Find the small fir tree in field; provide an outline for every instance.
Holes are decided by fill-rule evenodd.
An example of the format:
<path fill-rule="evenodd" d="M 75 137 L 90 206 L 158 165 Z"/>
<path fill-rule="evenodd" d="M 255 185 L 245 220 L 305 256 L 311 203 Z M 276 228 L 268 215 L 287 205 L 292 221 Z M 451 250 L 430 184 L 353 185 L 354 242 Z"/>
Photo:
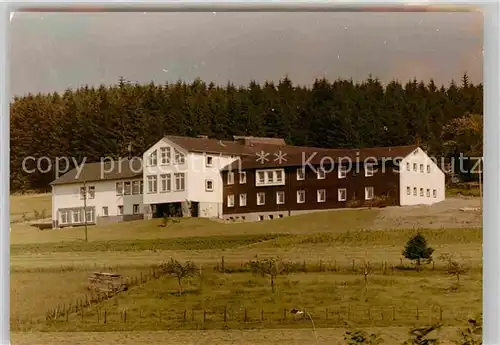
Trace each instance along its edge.
<path fill-rule="evenodd" d="M 183 264 L 176 260 L 172 259 L 167 263 L 163 264 L 161 267 L 164 272 L 168 274 L 176 276 L 178 282 L 179 290 L 179 295 L 182 295 L 183 291 L 182 280 L 185 278 L 191 277 L 197 275 L 199 271 L 195 264 L 189 261 L 188 261 Z"/>
<path fill-rule="evenodd" d="M 415 261 L 417 265 L 417 269 L 420 269 L 421 261 L 426 259 L 429 264 L 432 260 L 432 256 L 434 249 L 428 246 L 427 241 L 424 236 L 419 233 L 418 234 L 409 239 L 406 245 L 402 254 L 404 257 L 410 260 Z"/>

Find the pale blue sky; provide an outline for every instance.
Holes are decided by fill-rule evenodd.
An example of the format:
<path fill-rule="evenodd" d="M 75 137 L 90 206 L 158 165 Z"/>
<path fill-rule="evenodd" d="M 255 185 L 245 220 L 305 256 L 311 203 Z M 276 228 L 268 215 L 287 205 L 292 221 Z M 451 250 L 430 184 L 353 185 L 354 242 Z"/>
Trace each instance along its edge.
<path fill-rule="evenodd" d="M 58 91 L 86 84 L 92 85 L 115 83 L 121 75 L 132 81 L 147 82 L 153 80 L 158 83 L 180 79 L 190 81 L 198 76 L 205 80 L 224 84 L 229 80 L 239 84 L 245 84 L 252 79 L 259 81 L 276 80 L 287 74 L 295 83 L 310 84 L 316 77 L 365 79 L 370 72 L 384 81 L 395 79 L 405 81 L 413 77 L 427 81 L 433 77 L 437 83 L 448 84 L 452 78 L 458 80 L 466 71 L 474 82 L 482 81 L 482 15 L 477 13 L 223 13 L 88 13 L 84 14 L 42 13 L 18 13 L 11 24 L 11 89 L 14 94 L 19 95 L 29 92 L 43 92 Z"/>

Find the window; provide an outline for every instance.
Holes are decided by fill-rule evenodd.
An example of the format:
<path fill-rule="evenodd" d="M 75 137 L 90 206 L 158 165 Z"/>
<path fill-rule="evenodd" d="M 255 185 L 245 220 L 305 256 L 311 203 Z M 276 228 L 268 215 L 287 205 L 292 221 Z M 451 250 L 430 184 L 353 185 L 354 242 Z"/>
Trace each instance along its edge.
<path fill-rule="evenodd" d="M 374 187 L 365 187 L 365 200 L 372 200 L 374 197 Z"/>
<path fill-rule="evenodd" d="M 148 165 L 151 166 L 156 166 L 157 164 L 157 152 L 155 149 L 148 157 Z"/>
<path fill-rule="evenodd" d="M 144 193 L 144 182 L 142 179 L 139 184 L 140 191 L 139 191 L 141 195 Z"/>
<path fill-rule="evenodd" d="M 121 182 L 117 182 L 116 185 L 116 195 L 119 196 L 123 195 L 123 183 Z"/>
<path fill-rule="evenodd" d="M 108 216 L 109 212 L 108 214 L 108 208 L 109 207 L 105 206 L 103 207 L 102 208 L 102 215 L 104 216 Z"/>
<path fill-rule="evenodd" d="M 345 201 L 347 198 L 347 192 L 345 188 L 341 188 L 343 189 L 338 189 L 338 200 L 341 201 Z"/>
<path fill-rule="evenodd" d="M 86 195 L 85 191 L 85 187 L 80 187 L 80 198 L 82 201 L 85 197 L 85 193 Z"/>
<path fill-rule="evenodd" d="M 422 188 L 420 188 L 420 196 L 423 197 L 424 195 L 424 189 Z"/>
<path fill-rule="evenodd" d="M 338 178 L 341 179 L 346 178 L 347 174 L 347 170 L 346 167 L 343 166 L 339 166 L 338 174 Z"/>
<path fill-rule="evenodd" d="M 81 214 L 80 210 L 73 210 L 72 213 L 72 222 L 75 223 L 81 223 L 82 219 L 81 218 Z"/>
<path fill-rule="evenodd" d="M 91 208 L 87 208 L 85 215 L 85 221 L 88 223 L 94 223 L 94 209 L 93 207 Z"/>
<path fill-rule="evenodd" d="M 430 173 L 431 172 L 431 168 L 430 165 L 427 165 L 427 173 Z"/>
<path fill-rule="evenodd" d="M 169 174 L 162 174 L 161 176 L 160 174 L 161 187 L 160 191 L 163 192 L 171 192 L 171 175 Z"/>
<path fill-rule="evenodd" d="M 325 202 L 326 200 L 326 190 L 324 189 L 322 189 L 317 191 L 317 202 Z"/>
<path fill-rule="evenodd" d="M 211 167 L 213 164 L 213 157 L 211 156 L 206 156 L 206 165 L 207 167 Z"/>
<path fill-rule="evenodd" d="M 411 195 L 411 189 L 408 185 L 407 190 L 407 195 Z"/>
<path fill-rule="evenodd" d="M 184 191 L 185 187 L 185 174 L 183 173 L 176 173 L 174 174 L 175 178 L 175 190 L 178 191 Z"/>
<path fill-rule="evenodd" d="M 437 190 L 435 189 L 433 189 L 433 197 L 436 198 L 437 198 Z"/>
<path fill-rule="evenodd" d="M 411 167 L 410 162 L 408 162 L 406 163 L 407 171 L 410 171 L 411 169 L 410 165 Z"/>
<path fill-rule="evenodd" d="M 365 177 L 370 177 L 374 175 L 374 164 L 366 164 L 365 167 Z"/>
<path fill-rule="evenodd" d="M 175 163 L 178 164 L 184 164 L 185 162 L 185 157 L 183 153 L 175 149 L 174 148 L 175 156 Z"/>
<path fill-rule="evenodd" d="M 427 189 L 426 192 L 426 197 L 430 197 L 430 189 Z"/>
<path fill-rule="evenodd" d="M 229 171 L 227 175 L 227 184 L 230 185 L 234 184 L 234 173 L 235 172 Z"/>
<path fill-rule="evenodd" d="M 140 181 L 133 181 L 132 184 L 132 194 L 135 195 L 139 194 L 140 192 Z"/>
<path fill-rule="evenodd" d="M 159 149 L 161 150 L 160 151 L 161 163 L 162 165 L 166 165 L 170 164 L 171 160 L 171 148 L 169 147 L 163 147 Z"/>
<path fill-rule="evenodd" d="M 89 186 L 88 189 L 88 198 L 91 199 L 95 199 L 95 186 Z"/>
<path fill-rule="evenodd" d="M 246 206 L 247 202 L 247 195 L 245 194 L 240 194 L 239 197 L 239 206 Z"/>
<path fill-rule="evenodd" d="M 157 176 L 149 176 L 147 177 L 148 183 L 148 193 L 156 193 L 157 191 Z"/>
<path fill-rule="evenodd" d="M 125 182 L 124 185 L 124 195 L 131 195 L 131 182 Z"/>
<path fill-rule="evenodd" d="M 424 165 L 422 164 L 420 164 L 420 172 L 423 173 L 424 173 Z"/>
<path fill-rule="evenodd" d="M 61 210 L 60 213 L 60 220 L 61 224 L 68 224 L 70 222 L 69 217 L 69 212 L 66 210 Z"/>
<path fill-rule="evenodd" d="M 417 169 L 417 163 L 413 163 L 413 169 L 416 173 Z"/>
<path fill-rule="evenodd" d="M 285 202 L 285 192 L 283 191 L 280 191 L 276 192 L 276 203 L 280 205 L 284 204 Z"/>
<path fill-rule="evenodd" d="M 239 183 L 241 184 L 245 184 L 246 182 L 246 172 L 240 172 L 239 175 Z"/>
<path fill-rule="evenodd" d="M 205 181 L 205 187 L 206 191 L 213 191 L 213 180 L 209 179 L 208 179 L 206 180 Z"/>
<path fill-rule="evenodd" d="M 417 196 L 417 189 L 415 186 L 413 189 L 413 195 L 416 196 Z"/>
<path fill-rule="evenodd" d="M 123 205 L 119 205 L 117 211 L 118 209 L 118 215 L 123 215 L 124 213 L 124 207 Z"/>
<path fill-rule="evenodd" d="M 259 184 L 265 184 L 265 173 L 261 171 L 259 171 L 257 177 L 258 175 L 258 180 Z"/>
<path fill-rule="evenodd" d="M 297 191 L 297 203 L 305 203 L 305 192 L 304 190 L 301 190 Z"/>
<path fill-rule="evenodd" d="M 265 203 L 265 193 L 261 192 L 260 192 L 258 193 L 257 194 L 257 205 L 264 205 Z"/>
<path fill-rule="evenodd" d="M 325 179 L 326 175 L 325 170 L 323 168 L 319 168 L 317 171 L 317 179 Z"/>
<path fill-rule="evenodd" d="M 285 184 L 284 171 L 284 169 L 275 169 L 271 170 L 257 171 L 256 180 L 256 186 L 264 186 L 283 185 Z"/>
<path fill-rule="evenodd" d="M 135 215 L 139 214 L 139 204 L 134 204 L 133 207 L 133 214 Z"/>
<path fill-rule="evenodd" d="M 227 198 L 227 206 L 230 207 L 234 207 L 234 195 L 230 194 L 232 195 L 228 195 Z"/>
<path fill-rule="evenodd" d="M 298 168 L 296 171 L 297 180 L 304 180 L 305 178 L 305 169 L 303 168 Z"/>

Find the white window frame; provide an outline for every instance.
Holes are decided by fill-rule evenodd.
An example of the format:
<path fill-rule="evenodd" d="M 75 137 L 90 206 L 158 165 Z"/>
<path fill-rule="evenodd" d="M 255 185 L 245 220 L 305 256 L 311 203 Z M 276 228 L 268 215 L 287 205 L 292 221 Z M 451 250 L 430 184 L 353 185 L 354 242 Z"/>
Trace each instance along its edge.
<path fill-rule="evenodd" d="M 172 183 L 171 178 L 171 174 L 169 173 L 165 174 L 161 174 L 160 177 L 160 192 L 162 193 L 166 193 L 171 192 L 172 188 L 171 183 Z"/>
<path fill-rule="evenodd" d="M 320 203 L 326 202 L 326 189 L 319 189 L 321 190 L 317 190 L 317 202 Z"/>
<path fill-rule="evenodd" d="M 411 171 L 411 163 L 410 162 L 406 162 L 407 171 Z"/>
<path fill-rule="evenodd" d="M 94 207 L 89 207 L 91 208 L 87 208 L 86 212 L 83 213 L 85 213 L 85 217 L 84 221 L 85 223 L 85 219 L 87 223 L 94 223 L 95 221 Z M 86 216 L 90 215 L 89 216 L 89 217 Z M 88 218 L 90 219 L 87 219 Z"/>
<path fill-rule="evenodd" d="M 283 191 L 277 191 L 276 194 L 276 204 L 281 205 L 285 204 L 285 192 Z M 281 199 L 282 199 L 280 202 L 280 196 L 282 196 Z"/>
<path fill-rule="evenodd" d="M 239 194 L 239 206 L 242 207 L 246 206 L 247 204 L 247 194 L 245 193 L 241 193 L 243 194 Z"/>
<path fill-rule="evenodd" d="M 132 186 L 131 181 L 125 181 L 123 185 L 123 195 L 131 195 L 132 193 Z M 128 185 L 128 189 L 127 191 L 127 187 Z"/>
<path fill-rule="evenodd" d="M 374 168 L 375 164 L 373 163 L 369 163 L 365 164 L 365 177 L 370 177 L 374 176 Z"/>
<path fill-rule="evenodd" d="M 102 209 L 102 215 L 104 216 L 108 216 L 109 214 L 109 210 L 108 206 L 103 206 Z"/>
<path fill-rule="evenodd" d="M 427 173 L 431 173 L 431 167 L 428 163 L 427 168 Z"/>
<path fill-rule="evenodd" d="M 297 168 L 296 171 L 296 179 L 299 181 L 305 180 L 305 168 Z"/>
<path fill-rule="evenodd" d="M 85 199 L 85 195 L 86 193 L 85 187 L 81 187 L 80 186 L 79 191 L 80 200 L 84 200 Z"/>
<path fill-rule="evenodd" d="M 139 195 L 140 193 L 140 181 L 132 181 L 132 195 Z"/>
<path fill-rule="evenodd" d="M 208 167 L 212 167 L 213 165 L 213 156 L 209 155 L 208 154 L 205 158 L 205 166 Z"/>
<path fill-rule="evenodd" d="M 229 194 L 227 197 L 227 207 L 234 207 L 234 194 Z"/>
<path fill-rule="evenodd" d="M 156 175 L 151 175 L 147 176 L 147 178 L 148 183 L 147 186 L 148 194 L 153 194 L 158 192 L 158 180 Z"/>
<path fill-rule="evenodd" d="M 298 190 L 297 193 L 297 202 L 298 204 L 302 204 L 306 202 L 306 194 L 305 190 Z M 302 199 L 301 197 L 302 195 Z"/>
<path fill-rule="evenodd" d="M 373 200 L 374 198 L 374 187 L 370 186 L 366 187 L 365 188 L 365 200 Z M 370 192 L 371 190 L 371 197 L 369 196 Z"/>
<path fill-rule="evenodd" d="M 174 177 L 175 189 L 176 192 L 183 191 L 185 191 L 186 188 L 185 183 L 186 179 L 185 177 L 185 173 L 174 173 Z"/>
<path fill-rule="evenodd" d="M 407 186 L 407 195 L 411 195 L 411 187 L 409 186 Z"/>
<path fill-rule="evenodd" d="M 264 170 L 256 170 L 256 174 L 255 183 L 257 187 L 262 186 L 274 186 L 285 185 L 285 173 L 284 169 L 268 169 Z M 264 182 L 261 178 L 264 173 Z"/>
<path fill-rule="evenodd" d="M 418 194 L 417 187 L 413 187 L 413 196 L 417 196 L 418 195 L 417 192 Z"/>
<path fill-rule="evenodd" d="M 142 195 L 144 194 L 144 182 L 145 181 L 141 180 L 139 182 L 139 194 Z"/>
<path fill-rule="evenodd" d="M 424 197 L 424 188 L 420 188 L 420 197 Z"/>
<path fill-rule="evenodd" d="M 430 197 L 431 195 L 430 189 L 428 188 L 427 187 L 426 193 L 426 197 Z"/>
<path fill-rule="evenodd" d="M 82 210 L 80 209 L 73 209 L 71 212 L 71 223 L 78 224 L 83 222 L 82 219 Z M 75 215 L 78 215 L 78 217 L 75 217 Z M 75 220 L 75 218 L 78 218 L 78 220 Z"/>
<path fill-rule="evenodd" d="M 437 190 L 435 189 L 433 189 L 433 198 L 437 198 Z"/>
<path fill-rule="evenodd" d="M 160 150 L 160 155 L 161 165 L 170 165 L 171 161 L 171 147 L 167 146 L 168 147 L 161 147 Z"/>
<path fill-rule="evenodd" d="M 140 204 L 133 204 L 133 214 L 135 215 L 140 214 Z"/>
<path fill-rule="evenodd" d="M 148 166 L 157 166 L 157 150 L 155 150 L 149 154 L 148 157 Z"/>
<path fill-rule="evenodd" d="M 240 172 L 239 175 L 239 183 L 241 184 L 245 184 L 246 182 L 246 172 L 244 171 L 242 172 Z"/>
<path fill-rule="evenodd" d="M 424 173 L 424 164 L 420 164 L 420 173 Z"/>
<path fill-rule="evenodd" d="M 67 210 L 60 210 L 59 212 L 60 224 L 64 225 L 66 224 L 70 224 L 69 219 L 70 221 L 70 216 L 72 216 L 72 214 Z"/>
<path fill-rule="evenodd" d="M 175 164 L 180 165 L 184 164 L 185 162 L 185 157 L 184 153 L 176 149 L 174 149 L 174 160 Z"/>
<path fill-rule="evenodd" d="M 115 186 L 116 190 L 116 195 L 118 196 L 122 196 L 123 194 L 123 182 L 116 182 Z"/>
<path fill-rule="evenodd" d="M 256 204 L 259 206 L 265 205 L 265 193 L 263 192 L 258 192 L 256 195 Z M 263 200 L 261 203 L 259 196 L 262 196 L 262 200 Z"/>
<path fill-rule="evenodd" d="M 345 188 L 339 188 L 338 191 L 338 201 L 346 201 L 347 199 L 347 189 Z M 344 192 L 344 198 L 341 197 L 342 192 Z"/>
<path fill-rule="evenodd" d="M 417 170 L 418 168 L 417 163 L 413 163 L 413 171 L 415 172 L 419 171 Z"/>
<path fill-rule="evenodd" d="M 213 192 L 214 190 L 214 181 L 211 179 L 206 179 L 205 182 L 205 190 L 209 192 Z M 209 187 L 209 184 L 211 184 L 211 187 Z"/>
<path fill-rule="evenodd" d="M 347 168 L 346 170 L 345 166 L 340 165 L 338 169 L 338 178 L 341 179 L 347 178 Z"/>
<path fill-rule="evenodd" d="M 122 205 L 117 205 L 117 214 L 120 215 L 124 215 L 124 206 Z"/>
<path fill-rule="evenodd" d="M 233 185 L 234 183 L 234 172 L 232 171 L 228 171 L 227 176 L 227 185 Z"/>
<path fill-rule="evenodd" d="M 317 179 L 323 180 L 321 179 L 326 179 L 326 174 L 325 170 L 321 167 L 319 167 L 317 171 Z"/>

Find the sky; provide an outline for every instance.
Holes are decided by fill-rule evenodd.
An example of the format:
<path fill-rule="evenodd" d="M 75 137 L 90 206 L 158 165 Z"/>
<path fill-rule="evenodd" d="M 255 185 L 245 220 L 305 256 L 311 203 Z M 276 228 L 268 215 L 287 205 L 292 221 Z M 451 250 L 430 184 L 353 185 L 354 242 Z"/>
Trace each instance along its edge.
<path fill-rule="evenodd" d="M 156 83 L 174 82 L 180 79 L 189 82 L 198 77 L 207 82 L 245 84 L 252 80 L 260 82 L 275 81 L 287 76 L 296 84 L 309 85 L 317 78 L 351 78 L 356 81 L 365 80 L 370 74 L 385 83 L 395 79 L 404 82 L 414 78 L 427 82 L 432 78 L 436 83 L 447 85 L 453 80 L 459 81 L 465 72 L 473 83 L 482 82 L 483 16 L 479 13 L 438 13 L 434 12 L 410 13 L 294 13 L 290 12 L 258 13 L 205 12 L 201 13 L 142 13 L 17 13 L 11 23 L 9 56 L 11 65 L 11 93 L 20 96 L 27 93 L 62 91 L 84 85 L 115 84 L 121 76 L 133 82 L 146 83 L 152 81 Z"/>

